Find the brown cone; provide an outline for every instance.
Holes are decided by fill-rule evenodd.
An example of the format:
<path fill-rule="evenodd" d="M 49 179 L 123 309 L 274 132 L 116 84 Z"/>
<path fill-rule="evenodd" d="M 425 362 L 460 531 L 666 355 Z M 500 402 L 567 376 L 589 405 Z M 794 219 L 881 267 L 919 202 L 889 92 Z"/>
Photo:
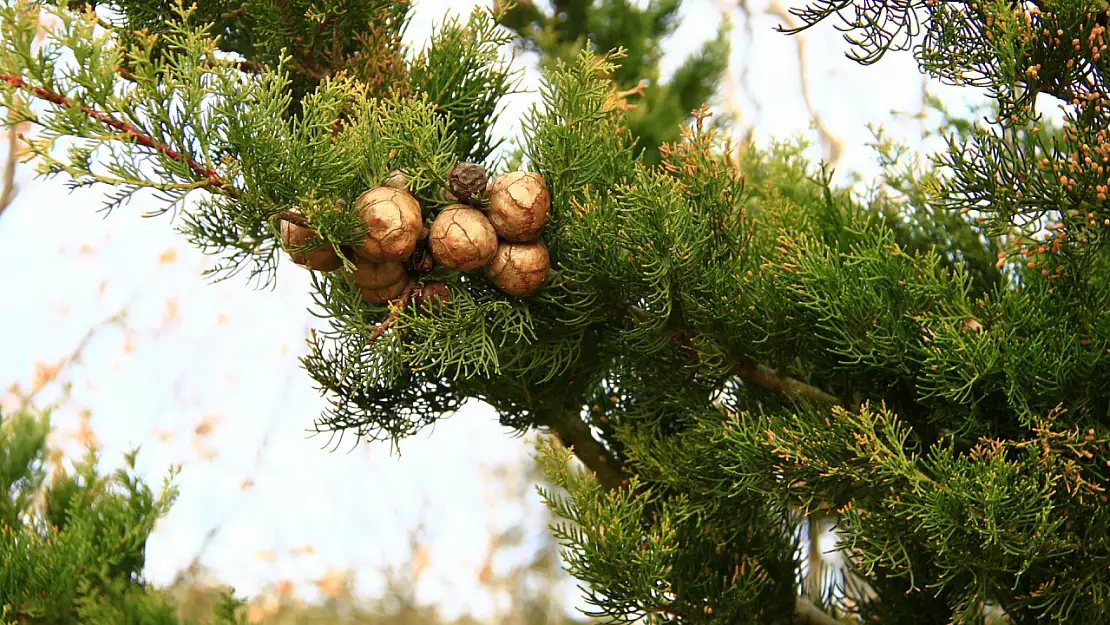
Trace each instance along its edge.
<path fill-rule="evenodd" d="M 409 283 L 408 275 L 404 275 L 401 279 L 394 283 L 378 288 L 367 288 L 359 287 L 359 290 L 364 300 L 369 303 L 375 305 L 381 305 L 400 297 Z"/>
<path fill-rule="evenodd" d="M 542 178 L 536 173 L 519 171 L 502 175 L 493 182 L 488 191 L 488 217 L 500 237 L 508 241 L 519 242 L 535 240 L 546 223 L 551 202 L 549 192 Z"/>
<path fill-rule="evenodd" d="M 487 189 L 488 179 L 484 167 L 480 164 L 464 162 L 456 165 L 450 170 L 448 178 L 450 194 L 461 202 L 470 203 L 476 198 L 482 197 Z"/>
<path fill-rule="evenodd" d="M 312 228 L 298 225 L 286 220 L 280 220 L 280 230 L 283 247 L 290 255 L 294 263 L 316 271 L 327 272 L 333 271 L 342 266 L 342 261 L 331 245 L 326 242 L 311 250 L 304 252 L 292 252 L 293 249 L 319 242 L 320 238 Z"/>
<path fill-rule="evenodd" d="M 498 245 L 497 234 L 487 218 L 481 211 L 461 205 L 450 205 L 437 216 L 432 225 L 429 236 L 429 244 L 436 262 L 448 268 L 464 271 L 470 271 L 487 265 L 492 261 Z"/>
<path fill-rule="evenodd" d="M 541 239 L 535 241 L 520 243 L 501 241 L 494 259 L 486 271 L 488 278 L 500 289 L 511 296 L 524 297 L 536 293 L 541 287 L 549 274 L 550 266 L 550 257 Z"/>
<path fill-rule="evenodd" d="M 394 284 L 406 276 L 405 268 L 401 262 L 392 262 L 376 263 L 357 256 L 354 263 L 356 270 L 347 272 L 354 283 L 361 288 L 368 289 L 379 289 Z"/>
<path fill-rule="evenodd" d="M 362 244 L 355 247 L 356 253 L 366 259 L 376 262 L 402 261 L 412 254 L 422 227 L 422 210 L 416 198 L 406 191 L 384 187 L 378 187 L 361 194 L 356 203 L 356 207 L 369 232 Z"/>

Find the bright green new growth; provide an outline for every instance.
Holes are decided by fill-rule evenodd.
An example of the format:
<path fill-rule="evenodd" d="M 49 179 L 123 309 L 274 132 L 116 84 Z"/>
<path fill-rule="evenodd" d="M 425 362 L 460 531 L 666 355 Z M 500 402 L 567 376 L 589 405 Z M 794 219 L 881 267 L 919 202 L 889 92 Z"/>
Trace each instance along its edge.
<path fill-rule="evenodd" d="M 434 307 L 403 298 L 388 307 L 367 305 L 339 274 L 313 275 L 316 305 L 331 327 L 314 335 L 305 365 L 331 404 L 319 427 L 397 442 L 474 397 L 489 402 L 513 428 L 550 427 L 596 475 L 596 482 L 568 469 L 566 452 L 554 442 L 544 448 L 550 478 L 567 492 L 543 494 L 569 523 L 557 530 L 597 612 L 626 621 L 705 623 L 829 622 L 813 605 L 883 623 L 981 623 L 993 608 L 1015 622 L 1102 622 L 1110 596 L 1109 427 L 1110 299 L 1102 234 L 1110 223 L 1104 9 L 1077 0 L 937 2 L 823 0 L 796 12 L 808 25 L 839 13 L 866 63 L 914 42 L 922 69 L 944 79 L 988 88 L 1001 117 L 992 125 L 952 123 L 948 149 L 927 169 L 905 164 L 906 150 L 877 134 L 876 151 L 886 173 L 863 194 L 834 187 L 827 170 L 807 165 L 797 144 L 733 152 L 700 112 L 675 142 L 656 145 L 658 164 L 631 149 L 651 133 L 634 132 L 617 79 L 622 54 L 581 53 L 546 68 L 541 102 L 528 117 L 520 143 L 528 168 L 541 173 L 552 193 L 552 213 L 544 237 L 555 271 L 538 295 L 525 299 L 506 297 L 481 276 L 431 269 L 419 280 L 446 282 L 451 300 Z M 349 203 L 395 169 L 404 169 L 431 217 L 445 202 L 438 193 L 451 165 L 466 158 L 489 160 L 494 103 L 513 86 L 495 51 L 508 37 L 489 12 L 443 27 L 423 55 L 403 55 L 395 40 L 404 20 L 369 16 L 393 32 L 368 39 L 360 52 L 370 59 L 407 59 L 396 83 L 373 83 L 375 71 L 345 72 L 344 55 L 321 56 L 308 41 L 319 28 L 343 30 L 347 2 L 253 1 L 233 20 L 281 8 L 308 21 L 278 19 L 226 26 L 227 41 L 253 41 L 246 69 L 205 36 L 218 14 L 157 10 L 165 31 L 156 39 L 104 36 L 73 16 L 46 49 L 76 53 L 84 62 L 65 77 L 52 56 L 33 56 L 31 13 L 0 9 L 6 106 L 18 90 L 65 106 L 26 116 L 50 132 L 116 147 L 103 174 L 87 149 L 53 161 L 46 141 L 35 145 L 51 171 L 131 190 L 151 187 L 183 209 L 182 227 L 195 244 L 221 257 L 223 275 L 240 266 L 269 279 L 276 256 L 274 215 L 299 209 L 331 246 L 349 245 L 361 235 Z M 807 514 L 839 518 L 839 546 L 849 566 L 835 592 L 805 583 L 797 533 Z M 1034 92 L 1062 98 L 1067 120 L 1059 131 L 1036 116 Z M 148 2 L 119 2 L 115 9 L 147 19 Z M 197 188 L 208 192 L 185 209 L 181 199 Z M 590 14 L 580 2 L 566 19 Z M 575 21 L 568 33 L 595 32 Z"/>

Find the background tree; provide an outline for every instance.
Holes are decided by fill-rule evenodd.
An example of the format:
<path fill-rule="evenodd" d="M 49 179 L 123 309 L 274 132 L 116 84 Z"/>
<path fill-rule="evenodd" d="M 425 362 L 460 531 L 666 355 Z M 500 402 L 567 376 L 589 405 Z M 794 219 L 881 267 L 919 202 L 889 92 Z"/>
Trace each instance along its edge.
<path fill-rule="evenodd" d="M 692 56 L 684 61 L 667 81 L 662 81 L 660 66 L 663 40 L 674 32 L 679 20 L 680 0 L 653 1 L 642 7 L 625 0 L 573 1 L 555 1 L 548 12 L 529 1 L 517 4 L 507 11 L 501 23 L 518 34 L 517 46 L 539 54 L 541 67 L 549 71 L 561 62 L 572 60 L 585 48 L 597 53 L 622 48 L 625 54 L 612 76 L 618 91 L 628 98 L 626 124 L 645 163 L 659 163 L 659 146 L 678 139 L 681 126 L 689 120 L 691 111 L 710 101 L 721 82 L 728 63 L 730 29 L 727 21 L 723 23 L 715 39 L 709 40 Z"/>
<path fill-rule="evenodd" d="M 157 519 L 168 510 L 176 494 L 168 479 L 158 494 L 134 475 L 135 452 L 126 457 L 126 468 L 107 476 L 98 473 L 98 455 L 92 451 L 69 472 L 63 471 L 47 480 L 47 455 L 46 436 L 49 431 L 49 413 L 21 412 L 0 421 L 0 609 L 0 622 L 14 625 L 60 623 L 123 623 L 137 625 L 178 624 L 176 606 L 144 582 L 145 545 Z M 214 601 L 211 623 L 237 623 L 233 615 L 238 604 L 227 592 Z"/>
<path fill-rule="evenodd" d="M 1104 300 L 1101 257 L 1104 111 L 1103 13 L 1080 0 L 1044 1 L 1043 5 L 879 2 L 817 4 L 796 14 L 809 25 L 843 10 L 864 62 L 876 61 L 891 45 L 911 45 L 917 24 L 927 28 L 916 49 L 923 68 L 945 79 L 988 87 L 1001 112 L 993 128 L 974 127 L 915 182 L 878 198 L 858 198 L 806 164 L 788 143 L 746 151 L 737 165 L 701 111 L 677 142 L 659 146 L 660 164 L 646 164 L 634 150 L 622 96 L 612 82 L 620 55 L 584 53 L 547 71 L 541 105 L 530 115 L 521 142 L 528 167 L 542 175 L 551 192 L 553 211 L 543 237 L 556 270 L 536 297 L 506 297 L 479 276 L 413 266 L 419 280 L 388 306 L 367 304 L 340 272 L 314 276 L 316 303 L 333 328 L 316 336 L 305 366 L 333 402 L 320 428 L 397 441 L 474 397 L 490 403 L 513 428 L 550 427 L 595 472 L 597 483 L 564 469 L 567 456 L 554 444 L 547 451 L 552 476 L 570 495 L 549 497 L 554 509 L 576 523 L 560 529 L 573 572 L 589 584 L 589 598 L 605 616 L 684 622 L 828 622 L 800 593 L 796 506 L 841 515 L 841 545 L 863 590 L 848 609 L 878 621 L 979 622 L 993 603 L 1013 621 L 1099 621 L 1104 616 L 1107 516 L 1099 507 L 1107 479 Z M 493 106 L 451 111 L 453 101 L 495 102 L 513 87 L 495 49 L 507 40 L 490 15 L 477 11 L 467 24 L 449 23 L 422 54 L 406 56 L 408 86 L 377 98 L 337 62 L 303 94 L 283 68 L 302 62 L 277 48 L 255 52 L 278 60 L 256 73 L 226 59 L 205 33 L 212 21 L 169 6 L 160 36 L 129 40 L 110 25 L 69 17 L 47 49 L 72 49 L 84 63 L 63 74 L 51 54 L 32 55 L 28 11 L 6 8 L 0 72 L 7 83 L 46 102 L 39 113 L 13 108 L 53 134 L 82 137 L 114 147 L 108 173 L 94 172 L 88 147 L 51 159 L 49 140 L 31 145 L 50 171 L 131 191 L 153 187 L 174 206 L 195 189 L 207 192 L 186 210 L 184 229 L 196 244 L 226 259 L 221 274 L 249 265 L 255 277 L 270 278 L 280 214 L 296 207 L 338 257 L 365 235 L 349 207 L 357 195 L 399 169 L 431 215 L 449 202 L 440 191 L 458 160 L 487 158 Z M 267 20 L 254 26 L 260 33 L 287 28 L 304 40 L 316 29 L 340 28 L 342 5 L 255 1 L 241 5 L 248 14 L 287 9 L 306 21 Z M 1035 114 L 1039 91 L 1063 98 L 1067 115 L 1062 141 L 1046 134 Z M 438 307 L 423 296 L 430 282 L 438 286 Z"/>
<path fill-rule="evenodd" d="M 324 601 L 310 604 L 298 599 L 282 586 L 248 601 L 235 599 L 233 589 L 217 583 L 199 583 L 184 576 L 167 588 L 156 588 L 142 577 L 146 543 L 156 523 L 172 505 L 178 490 L 171 482 L 178 469 L 173 469 L 159 493 L 151 489 L 135 472 L 136 453 L 127 454 L 123 468 L 106 475 L 99 467 L 99 455 L 93 448 L 68 471 L 52 461 L 46 437 L 50 431 L 50 411 L 22 411 L 0 420 L 0 621 L 6 625 L 27 625 L 72 623 L 150 625 L 263 623 L 273 625 L 304 623 L 347 623 L 363 625 L 403 625 L 414 624 L 475 625 L 494 622 L 503 625 L 577 625 L 588 621 L 567 619 L 545 583 L 535 587 L 536 576 L 549 582 L 558 568 L 550 548 L 538 552 L 535 559 L 500 575 L 490 572 L 484 583 L 507 590 L 512 598 L 510 610 L 492 619 L 447 619 L 436 609 L 417 602 L 413 586 L 421 571 L 391 571 L 386 594 L 376 601 L 367 601 L 352 593 L 349 576 L 335 577 Z M 505 549 L 520 548 L 517 532 L 511 530 L 496 538 L 489 557 Z M 59 468 L 48 476 L 51 463 Z"/>

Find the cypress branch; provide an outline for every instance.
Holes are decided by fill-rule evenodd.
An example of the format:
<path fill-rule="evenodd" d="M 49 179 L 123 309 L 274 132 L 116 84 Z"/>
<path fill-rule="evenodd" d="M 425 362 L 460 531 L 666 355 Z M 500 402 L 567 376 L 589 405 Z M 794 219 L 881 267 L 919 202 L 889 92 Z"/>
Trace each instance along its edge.
<path fill-rule="evenodd" d="M 537 411 L 536 424 L 545 425 L 555 432 L 564 445 L 573 452 L 607 489 L 616 489 L 629 486 L 629 480 L 616 457 L 596 440 L 588 425 L 581 419 L 577 410 L 568 408 L 543 410 Z"/>
<path fill-rule="evenodd" d="M 834 396 L 815 387 L 780 373 L 773 369 L 749 360 L 743 360 L 734 365 L 732 372 L 741 379 L 791 399 L 801 399 L 810 401 L 816 404 L 830 407 L 843 405 L 841 400 Z"/>
<path fill-rule="evenodd" d="M 579 411 L 571 408 L 557 409 L 545 409 L 538 410 L 537 423 L 549 427 L 558 437 L 563 444 L 572 453 L 589 469 L 606 490 L 614 490 L 628 488 L 631 484 L 629 477 L 614 455 L 597 441 L 587 425 L 579 416 Z M 807 598 L 799 596 L 795 602 L 792 621 L 794 625 L 837 625 L 839 622 L 822 611 Z M 680 611 L 671 606 L 658 606 L 655 611 L 680 617 L 685 616 Z"/>
<path fill-rule="evenodd" d="M 29 84 L 17 76 L 0 74 L 0 79 L 7 88 L 15 88 L 24 90 L 43 100 L 56 104 L 67 109 L 77 109 L 92 119 L 121 132 L 135 143 L 152 149 L 172 160 L 185 163 L 204 185 L 216 191 L 234 198 L 238 198 L 239 192 L 222 178 L 216 171 L 198 162 L 190 155 L 179 151 L 156 140 L 131 124 L 116 119 L 105 113 L 73 102 L 64 96 Z"/>
<path fill-rule="evenodd" d="M 749 358 L 739 357 L 728 370 L 731 374 L 745 381 L 793 400 L 801 399 L 829 407 L 842 405 L 842 400 L 822 390 L 776 371 Z M 690 337 L 669 327 L 665 332 L 671 342 L 683 348 L 690 356 L 691 364 L 697 364 L 697 351 L 693 346 Z M 628 320 L 638 323 L 645 323 L 649 321 L 648 315 L 640 308 L 633 306 L 627 308 L 624 314 Z"/>

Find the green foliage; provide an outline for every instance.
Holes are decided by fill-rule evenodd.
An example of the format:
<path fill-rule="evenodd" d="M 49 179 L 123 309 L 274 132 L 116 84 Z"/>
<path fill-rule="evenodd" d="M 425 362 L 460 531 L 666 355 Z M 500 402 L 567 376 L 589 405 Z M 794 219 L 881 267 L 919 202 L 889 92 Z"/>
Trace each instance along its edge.
<path fill-rule="evenodd" d="M 479 11 L 465 25 L 452 15 L 439 28 L 433 42 L 416 57 L 410 70 L 410 82 L 415 93 L 425 94 L 429 101 L 436 103 L 436 111 L 451 121 L 450 135 L 461 143 L 455 150 L 457 160 L 480 162 L 486 159 L 497 146 L 491 134 L 491 127 L 496 118 L 496 109 L 502 97 L 515 91 L 512 75 L 501 63 L 500 48 L 510 42 L 509 34 L 489 15 Z"/>
<path fill-rule="evenodd" d="M 326 78 L 345 68 L 362 79 L 376 96 L 386 95 L 394 78 L 404 77 L 400 37 L 406 27 L 409 8 L 408 1 L 396 2 L 333 0 L 326 1 L 287 0 L 277 3 L 255 0 L 209 0 L 192 6 L 186 21 L 192 26 L 201 26 L 218 39 L 217 49 L 247 60 L 239 63 L 234 57 L 220 60 L 242 71 L 254 72 L 264 67 L 286 67 L 291 74 L 289 88 L 292 104 L 281 114 L 296 116 L 302 112 L 301 99 L 316 88 Z M 142 0 L 131 2 L 92 0 L 52 0 L 56 4 L 80 11 L 89 7 L 107 9 L 114 20 L 101 17 L 101 23 L 112 28 L 123 48 L 134 46 L 148 48 L 155 63 L 167 61 L 174 55 L 173 35 L 178 32 L 183 3 L 163 0 Z M 144 66 L 143 59 L 124 59 L 121 65 L 125 77 Z"/>
<path fill-rule="evenodd" d="M 875 130 L 874 150 L 884 172 L 863 191 L 834 186 L 827 168 L 806 163 L 802 143 L 749 146 L 737 158 L 701 108 L 677 136 L 662 127 L 688 117 L 697 86 L 723 56 L 723 41 L 644 108 L 629 110 L 622 87 L 653 74 L 657 41 L 672 28 L 677 3 L 556 3 L 552 18 L 528 4 L 508 12 L 506 22 L 546 59 L 540 102 L 524 120 L 523 164 L 551 188 L 552 212 L 543 236 L 554 272 L 537 296 L 510 298 L 481 276 L 433 268 L 418 275 L 417 285 L 443 281 L 451 299 L 437 305 L 402 298 L 389 306 L 366 305 L 341 272 L 313 276 L 316 309 L 330 324 L 315 336 L 305 366 L 332 404 L 318 425 L 325 430 L 397 442 L 475 397 L 497 408 L 503 423 L 521 429 L 549 426 L 598 477 L 597 484 L 566 468 L 568 456 L 555 445 L 544 451 L 550 477 L 565 492 L 543 491 L 552 508 L 569 522 L 557 531 L 597 613 L 625 622 L 784 623 L 809 605 L 882 622 L 981 623 L 997 607 L 1010 622 L 1100 622 L 1106 619 L 1109 511 L 1103 505 L 1110 479 L 1110 283 L 1102 234 L 1109 222 L 1105 8 L 1077 0 L 1034 3 L 822 0 L 795 12 L 808 26 L 839 13 L 846 21 L 857 59 L 876 62 L 888 49 L 914 47 L 923 71 L 951 82 L 988 89 L 998 115 L 983 124 L 948 118 L 947 149 L 925 164 Z M 488 133 L 499 98 L 511 89 L 494 49 L 508 40 L 495 12 L 447 23 L 422 54 L 408 57 L 402 89 L 375 93 L 371 77 L 331 70 L 304 83 L 312 55 L 282 52 L 250 71 L 230 62 L 210 35 L 218 17 L 181 8 L 151 38 L 66 15 L 44 54 L 32 54 L 33 22 L 25 11 L 0 8 L 0 74 L 8 84 L 40 98 L 43 112 L 23 108 L 12 119 L 30 119 L 46 130 L 35 149 L 51 171 L 122 189 L 155 188 L 172 207 L 197 188 L 209 193 L 185 209 L 184 228 L 196 245 L 222 255 L 224 274 L 245 265 L 267 278 L 275 260 L 275 226 L 269 221 L 281 210 L 300 209 L 328 244 L 341 250 L 362 236 L 350 202 L 394 169 L 405 170 L 430 219 L 447 202 L 440 192 L 448 169 L 460 159 L 485 159 L 497 140 Z M 797 544 L 805 514 L 833 515 L 848 569 L 834 594 L 796 599 L 806 586 Z M 301 8 L 284 39 L 260 33 L 253 42 L 307 38 L 320 25 L 344 23 L 337 3 Z M 56 135 L 116 148 L 107 158 L 108 174 L 95 173 L 92 147 L 72 149 L 65 160 L 47 157 Z M 1066 121 L 1061 129 L 1041 118 L 1035 96 L 1058 97 Z M 397 50 L 388 36 L 363 41 L 365 57 L 386 59 Z M 122 1 L 117 8 L 131 20 L 150 7 Z M 66 50 L 82 62 L 66 73 L 58 61 Z"/>
<path fill-rule="evenodd" d="M 737 516 L 714 515 L 714 504 L 698 474 L 684 473 L 689 480 L 681 486 L 696 486 L 675 497 L 632 480 L 631 488 L 611 494 L 579 470 L 568 469 L 569 451 L 549 441 L 538 446 L 550 481 L 567 492 L 565 496 L 541 487 L 538 491 L 552 510 L 566 521 L 553 526 L 555 536 L 564 544 L 568 571 L 587 584 L 586 601 L 599 609 L 592 614 L 630 623 L 646 617 L 656 620 L 693 619 L 697 622 L 718 623 L 764 622 L 791 611 L 794 595 L 790 581 L 794 575 L 793 542 L 789 533 L 791 525 L 780 510 L 769 510 L 749 494 L 730 508 Z M 671 456 L 689 466 L 690 456 Z"/>
<path fill-rule="evenodd" d="M 21 88 L 56 94 L 46 112 L 15 104 L 12 121 L 30 121 L 44 129 L 30 143 L 28 156 L 41 159 L 40 171 L 48 175 L 67 174 L 72 188 L 101 184 L 111 186 L 105 209 L 118 207 L 139 191 L 150 190 L 165 203 L 162 212 L 182 210 L 194 189 L 215 190 L 184 211 L 181 228 L 194 246 L 223 258 L 210 273 L 224 279 L 244 269 L 262 285 L 272 281 L 276 258 L 274 215 L 284 210 L 302 209 L 331 245 L 343 245 L 361 235 L 350 212 L 331 210 L 339 202 L 351 203 L 366 188 L 383 180 L 391 169 L 383 169 L 389 149 L 401 148 L 405 153 L 394 164 L 417 158 L 428 159 L 412 165 L 417 183 L 443 182 L 447 169 L 459 159 L 485 160 L 495 146 L 489 135 L 498 99 L 514 89 L 513 73 L 500 63 L 494 51 L 507 40 L 490 13 L 477 9 L 465 24 L 450 20 L 411 62 L 398 58 L 404 69 L 401 81 L 370 90 L 357 71 L 343 71 L 348 56 L 394 53 L 393 39 L 371 40 L 385 49 L 337 53 L 328 69 L 313 69 L 311 85 L 302 81 L 305 67 L 321 64 L 284 51 L 288 41 L 262 28 L 255 33 L 261 68 L 229 62 L 217 37 L 224 19 L 177 2 L 119 6 L 133 23 L 155 24 L 159 28 L 145 35 L 105 23 L 91 13 L 77 14 L 45 6 L 63 25 L 49 33 L 41 49 L 34 44 L 38 12 L 25 9 L 40 2 L 1 6 L 0 64 Z M 376 15 L 373 3 L 364 6 L 369 13 L 351 12 L 341 3 L 309 19 L 318 37 L 330 27 L 346 29 L 329 34 L 340 42 L 353 38 L 352 26 L 374 18 L 378 27 L 400 21 Z M 266 2 L 266 11 L 249 5 L 242 10 L 271 27 L 282 24 L 280 5 Z M 63 160 L 55 156 L 60 138 L 75 138 Z M 11 109 L 14 90 L 4 90 L 4 104 Z M 387 117 L 398 122 L 387 128 L 379 127 Z M 426 127 L 423 139 L 408 134 Z M 365 133 L 367 127 L 378 129 L 378 137 Z"/>
<path fill-rule="evenodd" d="M 134 474 L 136 452 L 126 455 L 126 466 L 107 476 L 98 473 L 98 456 L 92 451 L 69 472 L 63 470 L 48 481 L 46 476 L 48 415 L 22 412 L 1 421 L 0 454 L 0 527 L 0 623 L 21 624 L 88 623 L 94 625 L 134 625 L 179 624 L 175 605 L 145 583 L 141 575 L 145 560 L 145 544 L 157 520 L 167 512 L 176 496 L 171 473 L 157 494 Z M 235 624 L 234 602 L 228 594 L 219 604 L 214 623 Z"/>
<path fill-rule="evenodd" d="M 43 460 L 46 437 L 49 431 L 49 420 L 47 414 L 37 419 L 25 414 L 19 418 L 6 420 L 3 424 L 6 430 L 3 447 L 0 447 L 0 495 L 0 517 L 7 527 L 16 527 L 22 523 L 22 516 L 28 507 L 35 492 L 42 484 L 46 476 Z"/>
<path fill-rule="evenodd" d="M 723 24 L 715 38 L 705 43 L 678 67 L 668 81 L 662 81 L 659 66 L 663 41 L 673 34 L 678 24 L 679 0 L 653 0 L 642 7 L 627 0 L 558 0 L 552 3 L 551 12 L 546 12 L 529 0 L 513 6 L 505 16 L 505 25 L 520 35 L 520 45 L 525 49 L 539 54 L 542 67 L 550 71 L 561 61 L 573 59 L 584 49 L 599 54 L 620 48 L 626 51 L 619 66 L 614 67 L 611 78 L 616 89 L 626 93 L 631 108 L 624 122 L 635 139 L 633 145 L 643 152 L 643 162 L 654 164 L 660 161 L 659 146 L 678 139 L 681 125 L 689 119 L 690 113 L 712 98 L 728 65 L 730 28 Z"/>

